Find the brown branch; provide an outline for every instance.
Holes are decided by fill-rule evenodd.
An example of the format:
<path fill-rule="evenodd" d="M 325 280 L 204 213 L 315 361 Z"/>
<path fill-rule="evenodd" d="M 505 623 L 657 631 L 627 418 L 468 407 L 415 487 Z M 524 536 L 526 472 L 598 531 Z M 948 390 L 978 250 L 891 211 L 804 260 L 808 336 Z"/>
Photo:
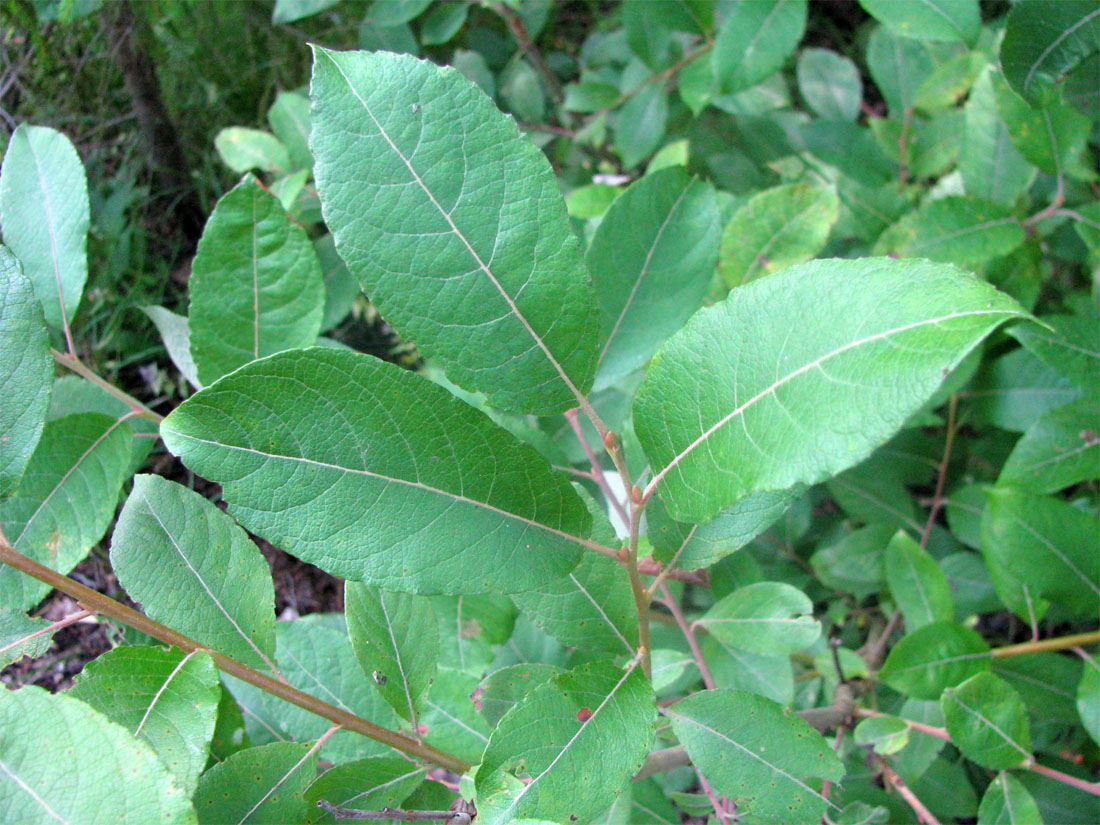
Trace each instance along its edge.
<path fill-rule="evenodd" d="M 148 419 L 159 425 L 165 418 L 120 389 L 111 384 L 99 376 L 76 357 L 61 353 L 51 348 L 51 353 L 55 362 L 74 372 L 127 405 L 135 414 Z"/>
<path fill-rule="evenodd" d="M 25 643 L 39 636 L 47 634 L 52 634 L 63 628 L 80 621 L 90 616 L 94 615 L 92 611 L 84 610 L 80 610 L 43 628 L 0 648 L 0 653 L 4 653 Z"/>
<path fill-rule="evenodd" d="M 403 734 L 384 728 L 244 665 L 220 653 L 210 650 L 194 640 L 152 619 L 27 557 L 13 548 L 6 538 L 0 535 L 0 561 L 76 599 L 83 607 L 110 618 L 188 653 L 205 649 L 211 656 L 216 667 L 277 697 L 324 718 L 346 729 L 354 731 L 410 755 L 461 774 L 472 767 L 464 760 L 426 744 L 419 743 Z"/>
<path fill-rule="evenodd" d="M 519 46 L 542 78 L 552 99 L 559 105 L 564 101 L 564 94 L 559 80 L 543 59 L 537 47 L 532 40 L 520 15 L 504 3 L 493 3 L 491 9 L 502 18 Z"/>
<path fill-rule="evenodd" d="M 444 811 L 434 810 L 407 810 L 385 807 L 378 810 L 364 810 L 344 808 L 320 799 L 316 806 L 328 812 L 338 820 L 342 819 L 419 821 L 434 820 L 449 820 L 456 825 L 468 825 L 476 811 L 471 804 L 463 800 L 460 809 Z"/>
<path fill-rule="evenodd" d="M 956 419 L 958 395 L 953 392 L 950 398 L 948 408 L 948 418 L 944 451 L 942 460 L 938 468 L 936 485 L 928 517 L 920 539 L 920 548 L 926 549 L 932 527 L 944 503 L 943 492 L 956 430 Z"/>
<path fill-rule="evenodd" d="M 690 571 L 679 568 L 666 569 L 662 563 L 650 557 L 639 560 L 639 570 L 641 574 L 653 577 L 664 575 L 666 578 L 697 586 L 706 588 L 710 586 L 709 576 L 705 570 Z"/>
<path fill-rule="evenodd" d="M 689 645 L 693 656 L 702 676 L 706 688 L 713 690 L 716 686 L 712 675 L 706 662 L 692 628 L 687 622 L 679 605 L 673 596 L 666 583 L 661 583 L 660 588 L 663 598 L 663 603 L 667 606 Z"/>
<path fill-rule="evenodd" d="M 918 821 L 927 825 L 941 825 L 935 817 L 880 755 L 873 754 L 887 783 L 895 788 L 917 815 Z"/>

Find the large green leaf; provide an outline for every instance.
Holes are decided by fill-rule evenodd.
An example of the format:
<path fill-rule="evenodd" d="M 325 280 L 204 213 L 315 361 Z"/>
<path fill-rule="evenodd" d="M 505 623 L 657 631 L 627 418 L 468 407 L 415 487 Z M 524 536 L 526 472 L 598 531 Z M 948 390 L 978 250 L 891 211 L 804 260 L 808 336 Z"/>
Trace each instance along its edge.
<path fill-rule="evenodd" d="M 495 656 L 495 647 L 506 642 L 512 633 L 517 611 L 511 599 L 504 594 L 481 594 L 476 596 L 441 596 L 431 598 L 430 602 L 435 612 L 439 627 L 440 649 L 440 665 L 478 675 L 484 674 Z"/>
<path fill-rule="evenodd" d="M 231 512 L 246 528 L 294 554 L 333 573 L 395 591 L 433 593 L 521 592 L 569 572 L 576 564 L 591 519 L 585 507 L 566 479 L 555 474 L 546 460 L 439 386 L 396 366 L 350 351 L 317 348 L 282 353 L 246 366 L 186 400 L 161 426 L 166 445 L 198 473 L 221 484 Z"/>
<path fill-rule="evenodd" d="M 617 561 L 595 553 L 585 553 L 576 568 L 564 577 L 553 580 L 515 597 L 516 606 L 531 618 L 534 623 L 565 645 L 612 655 L 632 655 L 638 640 L 637 612 L 625 570 Z"/>
<path fill-rule="evenodd" d="M 941 699 L 947 730 L 953 743 L 970 759 L 987 768 L 998 770 L 1018 767 L 1031 761 L 1030 728 L 1026 708 L 1018 693 L 1006 682 L 990 672 L 975 674 L 957 687 L 945 690 Z"/>
<path fill-rule="evenodd" d="M 196 818 L 187 795 L 150 748 L 128 730 L 112 722 L 83 703 L 64 694 L 51 695 L 37 686 L 26 686 L 17 691 L 0 690 L 0 727 L 5 732 L 0 744 L 0 805 L 5 823 L 77 823 L 92 825 L 194 825 Z"/>
<path fill-rule="evenodd" d="M 1024 229 L 1013 214 L 1004 206 L 975 197 L 953 196 L 935 200 L 908 214 L 881 236 L 875 248 L 876 253 L 904 257 L 919 257 L 964 266 L 976 266 L 995 257 L 1007 254 L 1025 241 Z"/>
<path fill-rule="evenodd" d="M 1100 394 L 1100 313 L 1094 311 L 1086 315 L 1061 315 L 1045 316 L 1038 319 L 1046 326 L 1030 325 L 1035 329 L 1023 330 L 1013 330 L 1012 334 L 1030 351 L 1051 368 L 1093 396 Z"/>
<path fill-rule="evenodd" d="M 201 825 L 283 825 L 302 822 L 308 812 L 302 795 L 316 776 L 317 756 L 308 743 L 275 743 L 239 751 L 213 767 L 202 776 L 193 800 Z"/>
<path fill-rule="evenodd" d="M 658 149 L 664 136 L 668 117 L 668 94 L 661 83 L 649 83 L 621 107 L 615 122 L 614 146 L 621 157 L 624 167 L 630 168 L 635 166 Z"/>
<path fill-rule="evenodd" d="M 399 719 L 364 675 L 355 657 L 342 614 L 312 614 L 294 621 L 281 621 L 276 624 L 277 655 L 281 672 L 289 684 L 322 700 L 391 730 L 399 729 Z M 330 725 L 328 721 L 295 705 L 290 704 L 250 684 L 223 674 L 223 680 L 242 710 L 248 735 L 254 744 L 291 741 L 301 742 L 316 739 L 325 733 Z M 331 737 L 319 753 L 324 758 L 336 762 L 394 753 L 391 748 L 352 731 L 342 730 Z"/>
<path fill-rule="evenodd" d="M 1073 383 L 1045 364 L 1027 349 L 1017 349 L 984 364 L 970 386 L 962 395 L 970 401 L 970 414 L 978 425 L 989 423 L 1006 430 L 1021 432 L 1027 431 L 1048 412 L 1080 397 L 1081 392 Z"/>
<path fill-rule="evenodd" d="M 808 783 L 810 776 L 839 781 L 845 773 L 843 765 L 823 737 L 804 721 L 790 714 L 777 704 L 760 696 L 728 690 L 709 690 L 693 694 L 664 711 L 681 743 L 698 769 L 705 774 L 716 791 L 736 801 L 739 814 L 751 816 L 754 821 L 773 823 L 817 822 L 832 804 Z"/>
<path fill-rule="evenodd" d="M 761 655 L 723 644 L 717 639 L 709 636 L 702 640 L 701 648 L 715 681 L 716 687 L 748 692 L 766 697 L 780 704 L 788 704 L 793 700 L 794 686 L 792 661 L 790 655 Z"/>
<path fill-rule="evenodd" d="M 286 148 L 278 138 L 268 132 L 244 127 L 226 127 L 215 136 L 215 147 L 224 163 L 237 173 L 241 173 L 256 169 L 279 175 L 285 174 L 293 168 Z"/>
<path fill-rule="evenodd" d="M 315 174 L 325 216 L 343 258 L 389 323 L 442 365 L 456 385 L 485 392 L 495 408 L 548 415 L 577 405 L 577 395 L 590 389 L 597 356 L 599 316 L 576 237 L 572 234 L 553 173 L 545 157 L 478 88 L 454 71 L 406 56 L 386 53 L 339 53 L 316 49 L 312 89 Z"/>
<path fill-rule="evenodd" d="M 998 485 L 1016 485 L 1041 493 L 1056 492 L 1080 481 L 1100 478 L 1100 403 L 1096 396 L 1089 396 L 1046 412 L 1020 439 L 1006 460 L 998 478 Z"/>
<path fill-rule="evenodd" d="M 1078 178 L 1095 179 L 1096 171 L 1080 160 L 1091 129 L 1091 120 L 1057 98 L 1032 106 L 1016 94 L 999 75 L 993 75 L 993 84 L 997 103 L 1012 140 L 1024 157 L 1049 175 L 1059 175 L 1064 172 Z"/>
<path fill-rule="evenodd" d="M 0 409 L 0 499 L 6 498 L 16 489 L 41 435 L 49 403 L 53 374 L 48 335 L 41 306 L 35 295 L 31 281 L 23 273 L 18 260 L 4 247 L 0 245 L 0 386 L 5 387 L 5 402 Z"/>
<path fill-rule="evenodd" d="M 833 120 L 855 121 L 859 114 L 863 91 L 859 70 L 850 59 L 830 50 L 822 48 L 805 48 L 800 54 L 797 66 L 797 76 L 800 93 L 808 106 L 822 118 Z"/>
<path fill-rule="evenodd" d="M 30 461 L 21 484 L 13 496 L 0 504 L 0 527 L 15 549 L 57 571 L 66 573 L 82 560 L 107 529 L 114 514 L 121 486 L 127 476 L 133 436 L 124 422 L 98 413 L 81 413 L 49 421 Z M 48 586 L 5 565 L 0 570 L 0 606 L 27 610 L 50 591 Z"/>
<path fill-rule="evenodd" d="M 0 174 L 0 217 L 4 242 L 20 261 L 44 310 L 46 322 L 55 330 L 61 330 L 77 311 L 87 276 L 86 241 L 89 225 L 89 203 L 85 171 L 73 145 L 66 136 L 50 128 L 22 124 L 12 134 L 7 145 Z"/>
<path fill-rule="evenodd" d="M 310 104 L 308 98 L 302 94 L 284 91 L 279 93 L 267 114 L 268 121 L 276 135 L 286 148 L 293 168 L 302 169 L 310 169 L 312 165 L 312 155 L 309 148 L 310 122 Z"/>
<path fill-rule="evenodd" d="M 913 107 L 923 84 L 932 76 L 935 70 L 935 62 L 926 44 L 898 34 L 886 26 L 879 26 L 872 32 L 867 44 L 866 59 L 870 73 L 888 105 L 890 113 L 896 117 L 901 117 L 904 111 Z"/>
<path fill-rule="evenodd" d="M 1038 594 L 1057 603 L 1073 614 L 1091 618 L 1095 615 L 1095 606 L 1100 595 L 1100 555 L 1095 551 L 1100 545 L 1100 524 L 1094 516 L 1052 496 L 1040 495 L 1017 488 L 999 487 L 987 490 L 989 502 L 982 519 L 982 548 L 986 558 L 1003 567 L 1015 578 L 1032 586 Z"/>
<path fill-rule="evenodd" d="M 326 771 L 309 785 L 305 793 L 305 801 L 313 808 L 320 799 L 341 807 L 361 809 L 378 809 L 386 806 L 398 807 L 424 780 L 429 768 L 425 766 L 418 766 L 401 757 L 372 757 L 338 765 Z M 318 811 L 308 817 L 307 822 L 329 822 L 329 814 Z"/>
<path fill-rule="evenodd" d="M 757 491 L 787 489 L 797 483 L 816 483 L 857 463 L 891 435 L 928 399 L 945 377 L 997 324 L 1024 314 L 1013 300 L 953 267 L 921 261 L 865 259 L 814 261 L 735 289 L 725 302 L 701 311 L 656 353 L 634 403 L 635 429 L 656 474 L 648 489 L 657 486 L 673 518 L 688 522 L 707 521 L 723 507 Z M 690 403 L 668 404 L 669 398 L 690 399 Z"/>
<path fill-rule="evenodd" d="M 733 505 L 722 509 L 712 521 L 701 525 L 688 525 L 672 520 L 659 497 L 652 499 L 646 509 L 648 536 L 653 548 L 654 558 L 666 564 L 676 559 L 676 565 L 689 571 L 709 566 L 742 548 L 777 521 L 793 502 L 804 494 L 805 488 L 800 484 L 790 490 L 752 494 Z"/>
<path fill-rule="evenodd" d="M 121 584 L 150 617 L 195 638 L 203 644 L 251 666 L 269 670 L 274 668 L 274 590 L 268 567 L 256 545 L 231 519 L 199 494 L 157 475 L 139 475 L 119 518 L 112 540 L 111 562 Z"/>
<path fill-rule="evenodd" d="M 601 349 L 596 388 L 610 385 L 642 366 L 665 338 L 675 332 L 698 309 L 711 282 L 718 254 L 719 219 L 714 190 L 709 184 L 690 177 L 681 167 L 660 170 L 639 180 L 612 203 L 596 231 L 586 258 L 601 309 Z"/>
<path fill-rule="evenodd" d="M 568 821 L 571 816 L 584 823 L 608 807 L 643 761 L 655 735 L 656 709 L 652 689 L 638 666 L 625 671 L 608 663 L 594 663 L 568 672 L 535 689 L 500 720 L 485 751 L 477 776 L 479 796 L 479 822 L 504 823 L 526 818 Z M 530 775 L 531 781 L 516 788 L 507 778 L 513 773 Z"/>
<path fill-rule="evenodd" d="M 420 729 L 423 740 L 445 752 L 451 753 L 473 764 L 477 764 L 489 740 L 491 729 L 477 712 L 475 692 L 479 685 L 479 677 L 466 672 L 440 668 L 425 700 L 423 712 L 419 718 Z"/>
<path fill-rule="evenodd" d="M 838 216 L 839 201 L 835 188 L 816 188 L 803 184 L 786 184 L 755 195 L 734 214 L 722 233 L 719 263 L 719 271 L 728 285 L 734 287 L 793 265 L 810 260 L 822 249 Z"/>
<path fill-rule="evenodd" d="M 480 705 L 479 712 L 490 726 L 496 727 L 502 717 L 527 695 L 538 687 L 564 672 L 561 667 L 536 662 L 513 665 L 495 670 L 484 680 L 477 694 Z"/>
<path fill-rule="evenodd" d="M 1054 3 L 1037 0 L 1022 0 L 1015 4 L 1008 15 L 1000 51 L 1000 63 L 1006 79 L 1017 93 L 1031 101 L 1038 100 L 1054 88 L 1085 59 L 1100 50 L 1100 10 L 1093 0 L 1060 0 Z"/>
<path fill-rule="evenodd" d="M 973 675 L 990 670 L 990 648 L 976 631 L 946 620 L 925 625 L 903 637 L 891 651 L 878 675 L 883 682 L 906 695 L 921 699 L 938 699 L 945 688 L 955 686 Z"/>
<path fill-rule="evenodd" d="M 1043 820 L 1035 801 L 1027 789 L 1011 774 L 1002 771 L 988 786 L 982 798 L 978 813 L 978 825 L 1042 825 Z"/>
<path fill-rule="evenodd" d="M 968 96 L 965 111 L 964 141 L 959 161 L 959 168 L 967 194 L 1005 205 L 1012 205 L 1029 187 L 1034 178 L 1036 170 L 1023 156 L 1015 146 L 998 107 L 994 89 L 995 66 L 988 66 L 978 78 Z"/>
<path fill-rule="evenodd" d="M 351 642 L 363 671 L 394 710 L 411 723 L 416 718 L 435 674 L 439 652 L 438 620 L 426 598 L 409 594 L 389 593 L 359 582 L 349 582 L 345 590 L 345 609 Z"/>
<path fill-rule="evenodd" d="M 716 602 L 710 610 L 696 622 L 724 644 L 761 654 L 773 655 L 796 652 L 810 646 L 821 634 L 821 625 L 812 617 L 813 603 L 803 592 L 790 585 L 778 582 L 759 582 L 738 589 Z"/>
<path fill-rule="evenodd" d="M 981 25 L 981 17 L 978 0 L 860 0 L 860 4 L 874 17 L 903 37 L 924 40 L 951 42 L 963 41 L 971 44 L 977 39 Z"/>
<path fill-rule="evenodd" d="M 954 615 L 954 604 L 949 583 L 943 571 L 930 554 L 905 533 L 899 531 L 888 545 L 885 556 L 885 566 L 886 578 L 895 601 L 902 612 L 907 629 L 912 630 L 937 621 L 950 621 Z"/>
<path fill-rule="evenodd" d="M 713 62 L 715 71 L 724 92 L 737 92 L 755 85 L 780 68 L 802 37 L 806 22 L 807 8 L 805 0 L 737 0 L 730 8 L 715 39 Z"/>
<path fill-rule="evenodd" d="M 285 349 L 313 345 L 319 333 L 324 303 L 324 289 L 319 262 L 303 229 L 293 224 L 280 203 L 251 176 L 247 176 L 218 202 L 207 223 L 192 266 L 189 318 L 191 349 L 201 384 L 208 384 L 248 362 Z"/>
<path fill-rule="evenodd" d="M 221 693 L 216 670 L 208 653 L 200 650 L 187 655 L 178 649 L 147 646 L 127 646 L 113 649 L 91 662 L 78 677 L 68 695 L 81 700 L 150 745 L 186 793 L 192 793 L 207 762 Z"/>

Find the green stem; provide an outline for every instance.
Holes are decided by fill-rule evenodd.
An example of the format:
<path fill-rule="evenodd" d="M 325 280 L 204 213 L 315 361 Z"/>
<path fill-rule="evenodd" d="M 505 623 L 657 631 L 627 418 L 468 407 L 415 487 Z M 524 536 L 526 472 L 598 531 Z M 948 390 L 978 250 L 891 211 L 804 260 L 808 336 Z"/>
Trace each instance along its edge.
<path fill-rule="evenodd" d="M 51 353 L 56 363 L 76 373 L 124 403 L 139 416 L 144 417 L 159 425 L 165 418 L 153 411 L 134 398 L 103 379 L 91 370 L 77 358 L 62 353 L 51 348 Z"/>
<path fill-rule="evenodd" d="M 345 729 L 352 730 L 404 753 L 460 774 L 464 773 L 472 767 L 464 760 L 426 744 L 419 743 L 403 734 L 389 730 L 248 667 L 220 653 L 210 650 L 194 640 L 175 631 L 112 599 L 46 567 L 20 553 L 4 538 L 0 536 L 0 561 L 74 598 L 85 608 L 110 618 L 188 653 L 198 650 L 208 650 L 216 667 L 277 697 L 326 719 Z"/>
<path fill-rule="evenodd" d="M 1047 651 L 1053 651 L 1091 644 L 1100 643 L 1100 631 L 1094 631 L 1074 635 L 1028 642 L 996 648 L 992 649 L 992 656 L 996 658 L 1009 657 Z"/>

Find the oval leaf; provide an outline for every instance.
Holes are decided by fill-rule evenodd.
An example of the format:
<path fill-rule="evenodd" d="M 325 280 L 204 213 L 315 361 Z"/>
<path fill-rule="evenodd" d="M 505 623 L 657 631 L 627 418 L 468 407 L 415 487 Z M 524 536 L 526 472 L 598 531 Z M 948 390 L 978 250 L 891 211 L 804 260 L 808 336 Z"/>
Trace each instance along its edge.
<path fill-rule="evenodd" d="M 161 426 L 168 447 L 201 476 L 221 483 L 232 514 L 250 531 L 335 574 L 401 592 L 439 593 L 520 592 L 567 573 L 576 565 L 591 518 L 566 479 L 555 474 L 548 462 L 442 388 L 401 368 L 354 352 L 317 348 L 282 353 L 250 364 L 186 400 Z"/>
<path fill-rule="evenodd" d="M 133 490 L 122 511 L 112 539 L 111 562 L 121 584 L 150 617 L 195 638 L 202 644 L 251 666 L 274 671 L 274 590 L 268 566 L 252 540 L 226 515 L 199 494 L 157 475 L 137 475 Z"/>
<path fill-rule="evenodd" d="M 251 361 L 285 349 L 312 345 L 319 334 L 325 297 L 320 265 L 305 231 L 293 224 L 277 199 L 249 175 L 218 202 L 204 230 L 192 267 L 189 325 L 192 354 L 201 384 L 207 384 Z"/>
<path fill-rule="evenodd" d="M 878 675 L 886 684 L 907 695 L 920 699 L 939 699 L 944 689 L 959 684 L 971 676 L 990 670 L 990 648 L 979 634 L 969 628 L 950 622 L 944 621 L 929 624 L 904 636 L 891 651 Z"/>
<path fill-rule="evenodd" d="M 239 825 L 279 825 L 302 822 L 308 812 L 302 795 L 316 776 L 316 754 L 308 743 L 291 743 L 287 742 L 254 747 L 236 753 L 203 774 L 194 797 L 194 803 L 200 825 L 225 825 L 230 822 Z"/>
<path fill-rule="evenodd" d="M 810 776 L 839 781 L 845 774 L 844 766 L 823 737 L 808 724 L 768 699 L 752 694 L 720 689 L 697 692 L 664 711 L 681 743 L 698 769 L 707 776 L 715 790 L 736 802 L 739 813 L 766 823 L 817 822 L 829 807 L 836 808 L 809 783 Z"/>
<path fill-rule="evenodd" d="M 0 213 L 4 242 L 20 261 L 44 310 L 46 322 L 55 330 L 65 330 L 77 309 L 87 277 L 86 239 L 89 227 L 89 203 L 85 170 L 75 149 L 66 136 L 49 128 L 22 124 L 11 135 L 0 171 Z"/>
<path fill-rule="evenodd" d="M 715 70 L 725 92 L 737 92 L 755 85 L 780 68 L 802 37 L 806 25 L 807 7 L 806 0 L 754 0 L 733 5 L 722 24 L 715 41 L 713 61 Z"/>
<path fill-rule="evenodd" d="M 913 630 L 936 621 L 950 621 L 954 616 L 954 604 L 949 583 L 943 571 L 932 556 L 903 531 L 898 531 L 886 549 L 885 560 L 886 579 L 897 606 L 902 612 L 907 630 Z"/>
<path fill-rule="evenodd" d="M 930 397 L 945 377 L 998 323 L 1024 314 L 1014 300 L 953 267 L 926 262 L 865 259 L 854 261 L 815 261 L 751 283 L 733 291 L 724 303 L 702 310 L 655 355 L 634 402 L 635 426 L 644 451 L 657 472 L 647 491 L 658 489 L 673 518 L 688 522 L 706 522 L 722 508 L 755 491 L 788 489 L 797 483 L 816 483 L 862 460 L 890 436 Z M 691 399 L 691 404 L 668 404 L 669 398 Z"/>
<path fill-rule="evenodd" d="M 803 592 L 787 584 L 776 582 L 760 582 L 736 590 L 718 601 L 696 624 L 703 626 L 716 638 L 725 644 L 758 653 L 770 655 L 788 654 L 806 648 L 822 634 L 820 624 L 812 618 L 813 603 Z"/>
<path fill-rule="evenodd" d="M 807 48 L 802 50 L 797 66 L 797 75 L 799 90 L 807 104 L 820 117 L 830 120 L 854 121 L 858 118 L 863 92 L 859 70 L 850 59 L 830 50 L 821 48 Z"/>
<path fill-rule="evenodd" d="M 995 770 L 1019 767 L 1031 761 L 1030 726 L 1026 706 L 1017 692 L 1005 681 L 989 672 L 977 674 L 956 687 L 945 690 L 941 699 L 947 730 L 953 743 L 969 758 L 985 767 Z"/>
<path fill-rule="evenodd" d="M 577 240 L 570 229 L 554 175 L 545 157 L 479 89 L 455 71 L 407 56 L 388 53 L 339 53 L 317 48 L 311 91 L 315 174 L 324 214 L 344 260 L 387 320 L 445 368 L 452 381 L 467 389 L 483 391 L 497 409 L 546 414 L 570 409 L 590 387 L 595 366 L 599 318 Z"/>
<path fill-rule="evenodd" d="M 874 17 L 904 37 L 921 40 L 974 43 L 980 31 L 981 17 L 978 0 L 919 0 L 860 0 L 860 4 Z"/>
<path fill-rule="evenodd" d="M 5 248 L 0 245 L 0 385 L 6 389 L 5 402 L 0 408 L 0 501 L 16 490 L 41 435 L 49 402 L 54 370 L 49 348 L 49 339 L 41 305 L 35 295 L 31 280 L 24 275 L 18 260 Z"/>
<path fill-rule="evenodd" d="M 1001 772 L 988 787 L 982 798 L 978 813 L 978 825 L 1042 825 L 1043 819 L 1034 799 L 1023 784 L 1009 773 Z"/>
<path fill-rule="evenodd" d="M 1100 48 L 1100 11 L 1093 0 L 1060 0 L 1056 3 L 1023 0 L 1014 5 L 1008 15 L 1000 51 L 1000 61 L 1005 78 L 1015 91 L 1027 100 L 1035 101 L 1056 87 L 1068 73 Z"/>
<path fill-rule="evenodd" d="M 976 266 L 996 257 L 1008 254 L 1025 240 L 1024 229 L 1007 207 L 975 197 L 953 196 L 932 201 L 906 216 L 883 233 L 875 247 L 876 253 L 900 257 L 926 258 L 960 266 Z"/>

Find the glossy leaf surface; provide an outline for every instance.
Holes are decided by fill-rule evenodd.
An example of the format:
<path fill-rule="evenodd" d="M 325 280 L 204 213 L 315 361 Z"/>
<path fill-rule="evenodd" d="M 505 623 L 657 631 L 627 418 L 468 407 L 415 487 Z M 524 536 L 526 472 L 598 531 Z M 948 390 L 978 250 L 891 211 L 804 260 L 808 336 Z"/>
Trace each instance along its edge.
<path fill-rule="evenodd" d="M 316 348 L 279 354 L 249 365 L 189 398 L 161 425 L 167 446 L 204 477 L 221 483 L 232 514 L 248 529 L 329 572 L 395 591 L 437 593 L 519 592 L 566 573 L 575 566 L 591 519 L 576 492 L 541 457 L 442 388 L 396 366 L 350 351 Z"/>
<path fill-rule="evenodd" d="M 464 388 L 483 391 L 498 409 L 545 414 L 576 406 L 576 393 L 590 389 L 597 352 L 599 319 L 578 243 L 570 230 L 554 177 L 544 156 L 480 90 L 456 72 L 396 54 L 338 53 L 317 49 L 312 88 L 315 174 L 325 216 L 343 259 L 391 324 L 444 366 L 451 380 Z"/>
<path fill-rule="evenodd" d="M 677 331 L 702 303 L 717 261 L 719 218 L 713 187 L 691 177 L 681 168 L 671 168 L 643 177 L 612 203 L 596 231 L 586 258 L 600 306 L 602 344 L 596 382 L 597 388 L 610 385 L 642 366 L 665 338 Z"/>
<path fill-rule="evenodd" d="M 0 501 L 16 489 L 41 435 L 46 416 L 53 376 L 53 363 L 49 351 L 49 340 L 42 309 L 31 282 L 24 274 L 18 260 L 5 248 L 0 245 L 0 386 L 5 387 L 5 402 L 0 409 Z"/>
<path fill-rule="evenodd" d="M 91 825 L 148 825 L 151 821 L 168 825 L 194 825 L 196 818 L 189 799 L 148 745 L 82 702 L 65 695 L 51 695 L 37 686 L 28 686 L 16 691 L 0 690 L 0 725 L 6 733 L 0 747 L 0 807 L 7 821 L 24 823 L 87 823 Z M 72 761 L 77 754 L 95 754 L 95 758 L 83 759 L 77 772 Z"/>
<path fill-rule="evenodd" d="M 655 480 L 672 517 L 688 522 L 706 521 L 722 508 L 755 491 L 787 489 L 797 483 L 815 483 L 858 462 L 894 433 L 973 347 L 1000 323 L 1023 314 L 1016 303 L 984 283 L 951 267 L 924 262 L 865 259 L 857 261 L 815 261 L 736 289 L 725 302 L 701 311 L 657 352 L 634 403 L 635 429 L 656 473 Z M 693 398 L 691 405 L 668 405 L 667 398 Z"/>
<path fill-rule="evenodd" d="M 274 654 L 274 592 L 269 570 L 257 546 L 231 519 L 199 494 L 159 476 L 139 475 L 121 514 L 112 541 L 111 562 L 120 582 L 150 617 L 250 666 L 271 671 Z"/>
<path fill-rule="evenodd" d="M 398 807 L 424 780 L 429 768 L 417 766 L 406 759 L 388 756 L 384 757 L 373 757 L 340 764 L 326 771 L 309 785 L 305 793 L 305 801 L 312 809 L 321 798 L 337 806 L 361 809 L 378 809 L 386 806 Z M 330 815 L 320 810 L 310 815 L 308 822 L 323 822 L 331 819 Z"/>
<path fill-rule="evenodd" d="M 186 654 L 179 650 L 148 646 L 128 646 L 113 649 L 89 663 L 67 695 L 81 700 L 150 745 L 176 779 L 178 786 L 189 794 L 194 790 L 208 759 L 220 694 L 217 672 L 208 653 L 202 651 Z"/>
<path fill-rule="evenodd" d="M 80 302 L 88 272 L 85 249 L 90 217 L 87 183 L 84 169 L 76 150 L 66 136 L 50 128 L 22 124 L 11 134 L 0 170 L 0 217 L 4 242 L 19 260 L 42 306 L 47 324 L 57 332 L 63 329 L 65 319 L 71 320 Z"/>
<path fill-rule="evenodd" d="M 739 811 L 762 823 L 816 822 L 831 804 L 813 785 L 812 776 L 839 781 L 845 772 L 842 764 L 821 735 L 802 720 L 789 714 L 781 706 L 762 697 L 730 690 L 710 690 L 696 693 L 682 700 L 664 712 L 671 722 L 674 731 L 697 767 L 708 779 L 716 791 L 735 800 Z"/>
<path fill-rule="evenodd" d="M 1042 816 L 1033 798 L 1025 786 L 1010 773 L 1001 772 L 988 786 L 982 798 L 978 813 L 978 825 L 1041 825 L 1043 821 Z"/>
<path fill-rule="evenodd" d="M 319 332 L 324 304 L 324 290 L 320 265 L 305 231 L 293 224 L 280 203 L 250 175 L 218 202 L 206 225 L 192 266 L 189 321 L 192 353 L 200 382 L 205 386 L 246 363 L 282 350 L 313 345 Z"/>

